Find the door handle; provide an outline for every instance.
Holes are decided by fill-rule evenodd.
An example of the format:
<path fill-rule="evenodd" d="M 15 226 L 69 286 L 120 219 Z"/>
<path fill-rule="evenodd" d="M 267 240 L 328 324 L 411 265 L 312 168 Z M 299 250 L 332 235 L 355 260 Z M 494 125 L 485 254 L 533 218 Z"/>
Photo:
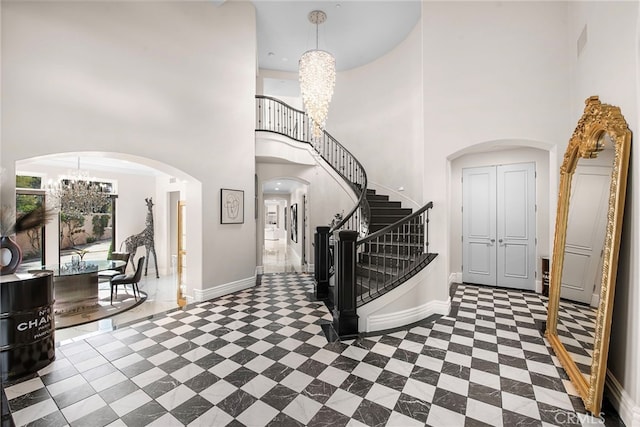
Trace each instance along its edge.
<path fill-rule="evenodd" d="M 500 246 L 506 246 L 506 243 L 504 243 L 503 239 L 499 239 L 498 241 Z"/>
<path fill-rule="evenodd" d="M 495 244 L 495 239 L 490 239 L 490 243 L 487 243 L 487 245 L 488 247 L 493 246 L 494 242 Z"/>

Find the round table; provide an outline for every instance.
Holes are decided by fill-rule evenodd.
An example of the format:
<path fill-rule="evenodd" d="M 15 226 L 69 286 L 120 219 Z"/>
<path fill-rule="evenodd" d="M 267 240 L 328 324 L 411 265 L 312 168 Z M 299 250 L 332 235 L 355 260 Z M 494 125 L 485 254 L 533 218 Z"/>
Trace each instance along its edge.
<path fill-rule="evenodd" d="M 98 260 L 94 261 L 82 261 L 78 263 L 69 263 L 45 265 L 38 269 L 30 269 L 29 272 L 34 272 L 42 270 L 53 272 L 54 290 L 54 313 L 58 314 L 65 313 L 71 313 L 94 307 L 98 305 L 98 272 L 100 271 L 118 268 L 126 265 L 126 261 L 116 260 Z"/>

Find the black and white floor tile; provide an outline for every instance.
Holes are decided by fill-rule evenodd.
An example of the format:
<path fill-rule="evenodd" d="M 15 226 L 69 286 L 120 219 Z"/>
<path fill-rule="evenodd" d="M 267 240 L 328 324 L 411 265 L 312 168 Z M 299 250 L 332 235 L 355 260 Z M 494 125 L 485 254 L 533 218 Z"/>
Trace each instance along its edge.
<path fill-rule="evenodd" d="M 536 294 L 460 285 L 454 294 L 452 315 L 423 322 L 398 331 L 341 342 L 328 342 L 320 326 L 332 320 L 325 304 L 309 299 L 314 286 L 312 276 L 303 274 L 266 274 L 259 286 L 243 291 L 58 347 L 56 361 L 33 376 L 4 386 L 16 426 L 255 426 L 448 426 L 580 425 L 578 414 L 585 409 L 542 335 L 538 322 L 545 319 L 545 302 Z"/>
<path fill-rule="evenodd" d="M 593 352 L 593 346 L 595 338 L 595 332 L 596 310 L 588 305 L 573 302 L 566 300 L 561 300 L 557 328 L 560 339 L 567 350 L 571 355 L 577 366 L 583 375 L 588 378 L 591 370 L 591 363 Z"/>

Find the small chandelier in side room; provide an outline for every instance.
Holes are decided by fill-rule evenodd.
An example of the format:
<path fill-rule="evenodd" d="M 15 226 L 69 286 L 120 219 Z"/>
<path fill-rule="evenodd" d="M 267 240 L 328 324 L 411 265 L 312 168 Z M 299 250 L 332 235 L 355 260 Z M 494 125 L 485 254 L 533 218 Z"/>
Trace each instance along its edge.
<path fill-rule="evenodd" d="M 50 183 L 48 186 L 48 192 L 53 197 L 55 204 L 63 213 L 72 216 L 79 216 L 93 213 L 102 209 L 109 200 L 110 196 L 109 190 L 105 188 L 99 183 L 95 182 L 95 178 L 90 177 L 88 171 L 80 169 L 80 159 L 78 156 L 77 163 L 77 169 L 68 171 L 67 175 L 59 178 L 58 183 Z"/>
<path fill-rule="evenodd" d="M 305 110 L 307 114 L 313 121 L 313 132 L 315 137 L 320 137 L 324 129 L 328 112 L 329 104 L 333 94 L 336 76 L 335 65 L 335 58 L 328 52 L 318 49 L 318 26 L 326 21 L 327 16 L 324 11 L 316 10 L 309 13 L 308 18 L 310 22 L 316 25 L 316 49 L 305 52 L 301 57 L 299 61 L 299 77 L 301 93 Z"/>

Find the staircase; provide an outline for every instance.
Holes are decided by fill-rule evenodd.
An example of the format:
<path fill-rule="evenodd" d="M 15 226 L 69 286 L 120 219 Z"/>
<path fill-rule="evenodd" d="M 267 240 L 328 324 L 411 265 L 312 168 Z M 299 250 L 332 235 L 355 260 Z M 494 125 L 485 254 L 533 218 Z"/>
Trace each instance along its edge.
<path fill-rule="evenodd" d="M 276 99 L 257 95 L 256 131 L 266 131 L 280 134 L 297 141 L 310 144 L 312 148 L 353 190 L 358 200 L 349 213 L 337 224 L 324 228 L 322 251 L 316 251 L 316 268 L 322 265 L 316 273 L 316 281 L 322 283 L 323 291 L 328 293 L 332 303 L 334 289 L 325 290 L 333 280 L 333 255 L 328 235 L 333 235 L 335 231 L 350 230 L 359 236 L 352 247 L 348 263 L 355 271 L 355 280 L 348 279 L 349 292 L 350 297 L 343 296 L 342 305 L 355 295 L 355 306 L 359 307 L 386 293 L 410 279 L 438 256 L 429 252 L 429 213 L 433 206 L 432 201 L 414 212 L 410 209 L 402 208 L 400 202 L 390 201 L 389 197 L 367 188 L 367 177 L 363 165 L 344 147 L 325 130 L 320 138 L 313 137 L 311 122 L 302 111 L 296 110 Z M 355 313 L 355 307 L 350 307 L 346 312 Z"/>
<path fill-rule="evenodd" d="M 412 209 L 408 208 L 402 208 L 400 202 L 396 201 L 390 201 L 389 196 L 377 194 L 375 190 L 367 189 L 366 198 L 369 203 L 370 209 L 370 215 L 369 232 L 372 233 L 380 230 L 385 227 L 405 218 L 412 213 Z"/>
<path fill-rule="evenodd" d="M 407 274 L 412 275 L 435 258 L 435 254 L 424 253 L 425 235 L 425 223 L 410 223 L 402 226 L 399 230 L 371 240 L 360 245 L 356 269 L 357 281 L 357 296 L 361 305 L 387 292 L 406 280 Z M 370 215 L 369 232 L 374 234 L 404 220 L 414 212 L 411 208 L 402 208 L 399 201 L 390 201 L 387 195 L 377 194 L 376 190 L 366 189 L 366 198 L 370 207 Z"/>

